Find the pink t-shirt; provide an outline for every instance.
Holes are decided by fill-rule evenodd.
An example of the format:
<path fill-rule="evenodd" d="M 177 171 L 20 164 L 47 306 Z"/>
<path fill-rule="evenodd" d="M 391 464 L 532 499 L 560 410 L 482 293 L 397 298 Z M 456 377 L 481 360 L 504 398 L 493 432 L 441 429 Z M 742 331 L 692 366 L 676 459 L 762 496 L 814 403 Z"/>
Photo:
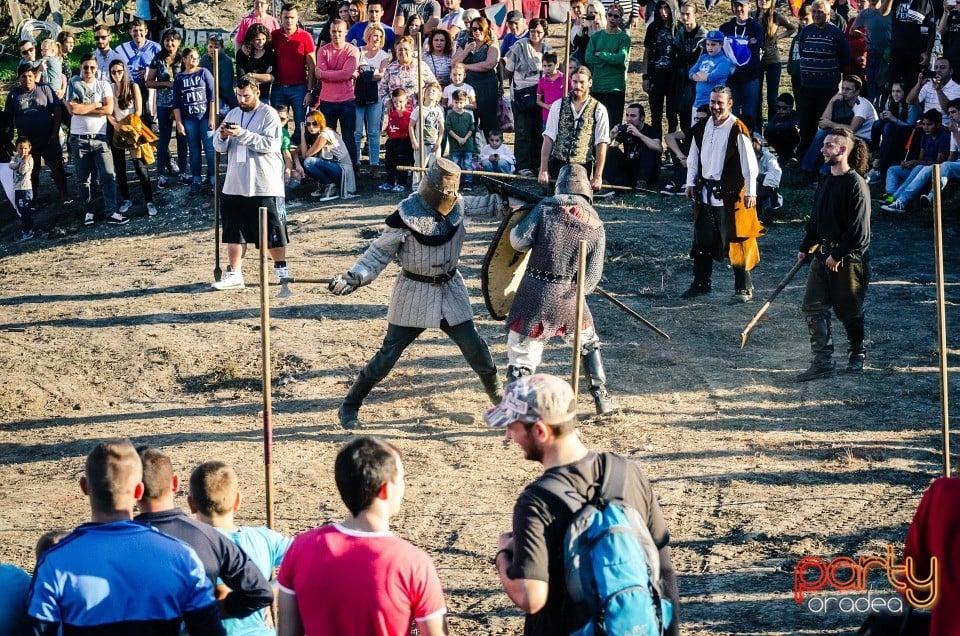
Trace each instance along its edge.
<path fill-rule="evenodd" d="M 235 39 L 236 46 L 238 47 L 242 44 L 248 29 L 254 24 L 260 23 L 264 25 L 271 34 L 274 30 L 279 30 L 281 26 L 275 17 L 269 14 L 264 14 L 262 18 L 258 18 L 251 13 L 244 17 L 240 21 Z"/>
<path fill-rule="evenodd" d="M 309 634 L 359 634 L 383 636 L 408 636 L 412 621 L 422 621 L 441 616 L 446 612 L 440 581 L 430 557 L 412 544 L 389 533 L 365 533 L 347 529 L 338 524 L 313 529 L 296 537 L 284 558 L 277 579 L 282 592 L 295 595 L 305 632 Z"/>
<path fill-rule="evenodd" d="M 542 96 L 543 102 L 549 105 L 563 97 L 563 88 L 564 76 L 562 72 L 558 72 L 557 76 L 553 81 L 544 76 L 539 79 L 537 87 L 537 94 Z M 548 117 L 549 109 L 542 109 L 542 118 L 545 123 Z"/>

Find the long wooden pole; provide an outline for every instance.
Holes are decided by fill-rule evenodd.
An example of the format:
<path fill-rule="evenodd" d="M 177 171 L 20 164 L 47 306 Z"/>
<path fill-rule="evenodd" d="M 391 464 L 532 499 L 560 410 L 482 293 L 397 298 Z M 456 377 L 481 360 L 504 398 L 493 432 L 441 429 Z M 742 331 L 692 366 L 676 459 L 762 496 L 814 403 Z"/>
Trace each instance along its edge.
<path fill-rule="evenodd" d="M 571 383 L 575 398 L 578 393 L 581 354 L 582 328 L 585 300 L 586 248 L 586 240 L 579 240 L 579 251 L 577 285 L 577 298 L 573 342 L 573 357 Z"/>
<path fill-rule="evenodd" d="M 934 236 L 935 268 L 937 299 L 937 309 L 940 389 L 941 395 L 941 413 L 943 468 L 943 476 L 951 477 L 951 462 L 949 408 L 948 357 L 945 309 L 942 216 L 942 203 L 940 173 L 940 165 L 935 163 L 932 168 Z"/>
<path fill-rule="evenodd" d="M 214 156 L 214 174 L 212 179 L 213 187 L 214 225 L 215 260 L 214 277 L 214 281 L 220 281 L 222 276 L 222 272 L 220 260 L 220 212 L 219 189 L 218 181 L 219 177 L 220 153 L 215 151 Z M 219 124 L 219 83 L 218 79 L 219 63 L 219 47 L 216 54 L 213 58 L 214 76 L 215 74 L 214 82 L 215 108 L 217 111 L 216 120 Z"/>
<path fill-rule="evenodd" d="M 264 472 L 266 492 L 266 515 L 268 528 L 274 529 L 274 487 L 272 469 L 272 413 L 271 380 L 270 326 L 269 285 L 261 284 L 261 323 L 262 369 Z M 268 222 L 267 207 L 260 207 L 260 277 L 261 283 L 267 283 Z"/>
<path fill-rule="evenodd" d="M 534 176 L 527 176 L 487 171 L 473 170 L 461 170 L 461 175 L 487 176 L 496 178 L 509 179 L 528 181 L 538 181 L 538 178 Z M 636 192 L 640 191 L 658 194 L 655 191 L 608 184 L 602 184 L 600 188 L 622 191 Z M 407 170 L 417 172 L 425 172 L 426 168 L 415 166 L 397 166 L 397 170 Z"/>
<path fill-rule="evenodd" d="M 563 84 L 563 97 L 566 97 L 568 92 L 570 76 L 570 60 L 572 25 L 572 13 L 568 8 L 565 25 L 565 51 L 564 62 L 566 71 Z"/>
<path fill-rule="evenodd" d="M 422 67 L 423 48 L 422 45 L 422 30 L 418 32 L 417 47 L 418 89 L 419 94 L 418 101 L 418 110 L 419 114 L 418 121 L 418 133 L 419 155 L 418 166 L 422 169 L 425 165 L 424 132 L 424 126 L 425 114 L 423 102 L 423 91 Z"/>

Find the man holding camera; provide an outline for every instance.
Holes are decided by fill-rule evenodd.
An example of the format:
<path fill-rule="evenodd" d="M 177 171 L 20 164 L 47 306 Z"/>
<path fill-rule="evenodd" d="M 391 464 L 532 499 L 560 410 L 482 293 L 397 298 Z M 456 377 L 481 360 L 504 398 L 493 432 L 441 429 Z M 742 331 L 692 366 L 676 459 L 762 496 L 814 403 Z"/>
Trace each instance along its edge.
<path fill-rule="evenodd" d="M 611 184 L 642 189 L 655 187 L 660 173 L 660 159 L 662 152 L 660 136 L 654 127 L 645 123 L 645 114 L 643 106 L 638 103 L 630 103 L 625 112 L 625 123 L 616 126 L 610 131 L 611 144 L 607 152 L 607 162 L 604 169 L 604 181 Z"/>
<path fill-rule="evenodd" d="M 288 241 L 283 204 L 284 190 L 283 176 L 284 164 L 281 152 L 281 123 L 277 111 L 261 102 L 258 81 L 244 77 L 237 81 L 235 88 L 239 106 L 231 110 L 217 130 L 213 141 L 216 151 L 229 157 L 222 193 L 222 240 L 227 246 L 229 265 L 221 280 L 212 283 L 215 290 L 242 289 L 245 284 L 240 265 L 249 241 L 262 250 L 259 209 L 264 206 L 268 212 L 268 233 L 267 242 L 278 279 L 290 277 L 285 260 L 285 247 Z"/>
<path fill-rule="evenodd" d="M 922 113 L 933 109 L 940 111 L 941 115 L 946 116 L 949 101 L 960 97 L 960 85 L 952 79 L 953 65 L 947 57 L 940 57 L 935 61 L 933 70 L 924 69 L 918 76 L 917 83 L 906 97 L 907 104 L 920 104 Z"/>

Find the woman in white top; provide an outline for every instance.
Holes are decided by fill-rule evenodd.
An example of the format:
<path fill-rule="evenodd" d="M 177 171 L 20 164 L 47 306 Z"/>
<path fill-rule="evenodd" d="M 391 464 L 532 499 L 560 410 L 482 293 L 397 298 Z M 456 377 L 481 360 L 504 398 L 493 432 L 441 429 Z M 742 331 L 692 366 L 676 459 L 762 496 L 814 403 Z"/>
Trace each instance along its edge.
<path fill-rule="evenodd" d="M 380 131 L 382 127 L 383 105 L 378 96 L 378 85 L 391 59 L 390 54 L 382 48 L 385 41 L 385 31 L 380 24 L 369 24 L 363 35 L 365 45 L 361 50 L 357 79 L 355 86 L 356 118 L 355 140 L 357 157 L 361 157 L 361 143 L 366 134 L 369 154 L 369 162 L 372 178 L 379 178 Z"/>
<path fill-rule="evenodd" d="M 326 119 L 320 111 L 310 111 L 307 115 L 301 132 L 300 153 L 303 170 L 312 178 L 318 182 L 318 188 L 311 196 L 320 197 L 322 202 L 334 199 L 340 194 L 340 198 L 347 199 L 355 197 L 356 184 L 352 161 L 343 140 L 337 132 L 326 126 Z"/>
<path fill-rule="evenodd" d="M 108 137 L 111 141 L 111 150 L 116 173 L 116 179 L 121 201 L 118 212 L 124 216 L 132 206 L 127 178 L 126 161 L 127 150 L 118 147 L 112 143 L 115 127 L 130 114 L 142 115 L 143 103 L 140 87 L 131 78 L 125 63 L 118 59 L 111 62 L 109 66 L 109 73 L 114 94 L 114 107 L 112 115 L 108 115 Z M 155 216 L 159 211 L 153 202 L 151 182 L 147 167 L 142 158 L 134 156 L 131 149 L 131 159 L 141 187 L 148 215 Z"/>

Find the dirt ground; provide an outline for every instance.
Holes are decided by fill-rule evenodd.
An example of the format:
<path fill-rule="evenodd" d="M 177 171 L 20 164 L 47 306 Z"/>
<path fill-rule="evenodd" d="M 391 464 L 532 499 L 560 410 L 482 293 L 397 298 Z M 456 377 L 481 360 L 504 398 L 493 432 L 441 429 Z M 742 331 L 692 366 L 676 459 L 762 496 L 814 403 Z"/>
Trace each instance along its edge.
<path fill-rule="evenodd" d="M 681 617 L 684 634 L 851 634 L 866 615 L 817 604 L 793 602 L 793 569 L 799 557 L 882 554 L 889 543 L 901 549 L 907 525 L 928 481 L 940 471 L 939 396 L 932 232 L 918 215 L 893 222 L 877 212 L 873 220 L 873 280 L 868 295 L 869 355 L 865 374 L 801 384 L 793 378 L 810 360 L 806 330 L 799 312 L 804 275 L 793 281 L 758 326 L 744 351 L 738 351 L 740 331 L 793 263 L 811 191 L 789 190 L 785 211 L 760 242 L 763 260 L 754 274 L 758 300 L 749 305 L 727 305 L 733 274 L 724 265 L 715 268 L 715 293 L 688 302 L 678 297 L 690 282 L 691 212 L 682 198 L 631 195 L 598 207 L 608 232 L 604 286 L 672 336 L 664 341 L 597 295 L 589 298 L 603 340 L 610 387 L 625 409 L 604 419 L 594 418 L 589 394 L 581 398 L 582 435 L 589 446 L 635 457 L 650 477 L 668 519 L 682 598 Z M 211 205 L 176 188 L 158 193 L 159 217 L 136 216 L 128 226 L 82 228 L 78 213 L 49 209 L 40 226 L 64 229 L 28 243 L 0 241 L 0 560 L 33 570 L 33 544 L 43 531 L 82 523 L 89 513 L 76 481 L 89 448 L 105 438 L 120 436 L 166 448 L 183 476 L 201 461 L 217 458 L 233 463 L 241 475 L 245 499 L 239 522 L 258 526 L 266 521 L 263 466 L 259 288 L 214 293 Z M 453 634 L 520 634 L 523 618 L 503 594 L 491 563 L 498 534 L 509 527 L 512 502 L 539 469 L 481 421 L 486 396 L 455 347 L 441 332 L 427 332 L 364 404 L 365 431 L 398 445 L 407 465 L 408 494 L 394 529 L 433 555 L 446 592 Z M 386 329 L 385 308 L 397 269 L 392 265 L 378 281 L 343 299 L 318 285 L 295 285 L 292 299 L 270 298 L 276 528 L 291 534 L 343 517 L 331 474 L 335 451 L 353 435 L 337 425 L 336 408 L 356 373 L 377 348 Z M 287 204 L 292 238 L 289 260 L 294 277 L 327 277 L 349 268 L 397 202 L 361 180 L 362 199 L 316 205 L 305 189 Z M 480 328 L 502 369 L 506 364 L 504 324 L 489 319 L 479 292 L 479 268 L 497 221 L 474 219 L 461 263 Z M 948 334 L 956 330 L 956 251 L 947 248 Z M 541 370 L 562 375 L 569 373 L 570 350 L 554 341 Z M 5 203 L 0 210 L 0 238 L 13 237 L 15 222 Z M 252 252 L 244 264 L 248 283 L 257 283 L 257 254 Z M 892 597 L 889 583 L 871 579 L 873 597 Z M 948 213 L 946 245 L 956 242 L 956 219 Z M 835 342 L 841 358 L 846 344 L 840 328 Z"/>

